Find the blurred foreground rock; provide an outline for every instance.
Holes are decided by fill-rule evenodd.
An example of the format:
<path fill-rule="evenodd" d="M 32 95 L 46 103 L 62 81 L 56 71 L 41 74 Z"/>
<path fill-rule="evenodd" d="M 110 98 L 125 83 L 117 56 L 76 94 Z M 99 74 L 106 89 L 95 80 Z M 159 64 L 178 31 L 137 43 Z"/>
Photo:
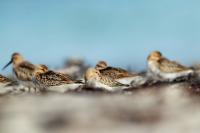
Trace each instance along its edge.
<path fill-rule="evenodd" d="M 117 133 L 125 132 L 150 133 L 170 133 L 168 132 L 182 133 L 187 132 L 198 133 L 200 130 L 199 122 L 200 124 L 200 98 L 196 95 L 190 92 L 190 86 L 186 83 L 179 83 L 175 84 L 164 84 L 122 92 L 115 93 L 99 92 L 88 91 L 72 92 L 64 94 L 48 93 L 50 94 L 30 94 L 26 93 L 14 94 L 14 93 L 5 95 L 0 97 L 0 104 L 1 108 L 0 113 L 0 132 L 3 133 L 64 133 L 68 132 L 71 133 Z"/>

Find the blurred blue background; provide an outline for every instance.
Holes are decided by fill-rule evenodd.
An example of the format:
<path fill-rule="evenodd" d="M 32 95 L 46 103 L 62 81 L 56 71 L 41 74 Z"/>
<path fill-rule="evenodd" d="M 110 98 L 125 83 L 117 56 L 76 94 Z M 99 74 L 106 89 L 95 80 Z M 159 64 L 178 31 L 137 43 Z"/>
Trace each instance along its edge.
<path fill-rule="evenodd" d="M 14 52 L 21 52 L 27 59 L 37 63 L 44 63 L 54 67 L 61 65 L 64 59 L 68 57 L 78 57 L 85 59 L 93 65 L 99 60 L 107 60 L 111 65 L 115 65 L 125 67 L 129 65 L 137 70 L 141 70 L 145 68 L 146 58 L 149 53 L 154 50 L 159 50 L 170 59 L 177 60 L 188 65 L 196 62 L 200 62 L 200 15 L 199 0 L 166 0 L 164 1 L 156 0 L 73 0 L 0 0 L 0 57 L 1 59 L 0 64 L 1 68 L 10 59 L 10 55 Z"/>

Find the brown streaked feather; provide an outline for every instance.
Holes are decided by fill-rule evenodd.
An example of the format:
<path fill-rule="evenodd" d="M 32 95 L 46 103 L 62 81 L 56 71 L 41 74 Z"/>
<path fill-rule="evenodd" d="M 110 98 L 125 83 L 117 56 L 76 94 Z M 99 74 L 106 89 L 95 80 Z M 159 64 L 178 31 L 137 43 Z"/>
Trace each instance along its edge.
<path fill-rule="evenodd" d="M 32 79 L 34 72 L 36 69 L 35 65 L 34 65 L 29 62 L 25 61 L 25 62 L 19 64 L 18 66 L 14 67 L 14 68 L 13 70 L 16 75 L 16 76 L 19 80 L 26 81 L 32 81 Z"/>
<path fill-rule="evenodd" d="M 107 76 L 101 75 L 99 73 L 100 80 L 99 81 L 103 84 L 107 85 L 111 87 L 115 87 L 124 86 L 129 87 L 129 85 L 126 85 L 118 82 L 112 78 Z"/>
<path fill-rule="evenodd" d="M 160 68 L 162 71 L 169 73 L 178 72 L 186 70 L 188 70 L 190 69 L 174 61 L 171 61 L 165 58 L 163 58 L 159 60 Z"/>
<path fill-rule="evenodd" d="M 36 80 L 45 86 L 57 86 L 65 84 L 77 83 L 81 83 L 80 82 L 79 80 L 74 80 L 69 76 L 61 73 L 57 73 L 52 71 L 48 71 L 48 72 L 42 74 L 36 75 Z"/>
<path fill-rule="evenodd" d="M 0 82 L 2 83 L 6 83 L 11 82 L 13 81 L 1 75 L 0 76 Z"/>
<path fill-rule="evenodd" d="M 100 70 L 100 73 L 103 75 L 108 76 L 112 78 L 117 79 L 121 78 L 130 77 L 134 76 L 134 74 L 132 74 L 121 68 L 108 67 L 102 70 Z"/>

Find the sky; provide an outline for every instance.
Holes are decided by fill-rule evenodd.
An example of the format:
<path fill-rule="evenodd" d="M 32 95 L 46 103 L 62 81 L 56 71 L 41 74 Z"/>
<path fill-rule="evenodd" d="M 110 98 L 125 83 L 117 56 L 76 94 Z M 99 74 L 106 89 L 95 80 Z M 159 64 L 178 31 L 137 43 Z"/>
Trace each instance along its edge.
<path fill-rule="evenodd" d="M 160 50 L 164 55 L 173 60 L 179 61 L 183 64 L 190 65 L 193 63 L 200 62 L 200 15 L 199 0 L 113 0 L 0 0 L 0 68 L 9 61 L 10 57 L 13 52 L 20 52 L 26 59 L 36 63 L 42 63 L 53 67 L 61 65 L 64 59 L 72 57 L 85 59 L 93 65 L 99 60 L 106 60 L 111 65 L 123 67 L 131 66 L 139 71 L 146 68 L 146 58 L 151 51 Z"/>

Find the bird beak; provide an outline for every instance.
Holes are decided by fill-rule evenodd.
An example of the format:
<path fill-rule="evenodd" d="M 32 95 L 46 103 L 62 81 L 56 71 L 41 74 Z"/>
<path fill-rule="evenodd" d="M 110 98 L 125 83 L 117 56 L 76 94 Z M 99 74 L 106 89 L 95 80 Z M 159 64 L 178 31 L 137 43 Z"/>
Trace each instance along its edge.
<path fill-rule="evenodd" d="M 4 70 L 11 64 L 12 64 L 13 61 L 12 60 L 6 64 L 3 68 L 2 70 Z"/>

